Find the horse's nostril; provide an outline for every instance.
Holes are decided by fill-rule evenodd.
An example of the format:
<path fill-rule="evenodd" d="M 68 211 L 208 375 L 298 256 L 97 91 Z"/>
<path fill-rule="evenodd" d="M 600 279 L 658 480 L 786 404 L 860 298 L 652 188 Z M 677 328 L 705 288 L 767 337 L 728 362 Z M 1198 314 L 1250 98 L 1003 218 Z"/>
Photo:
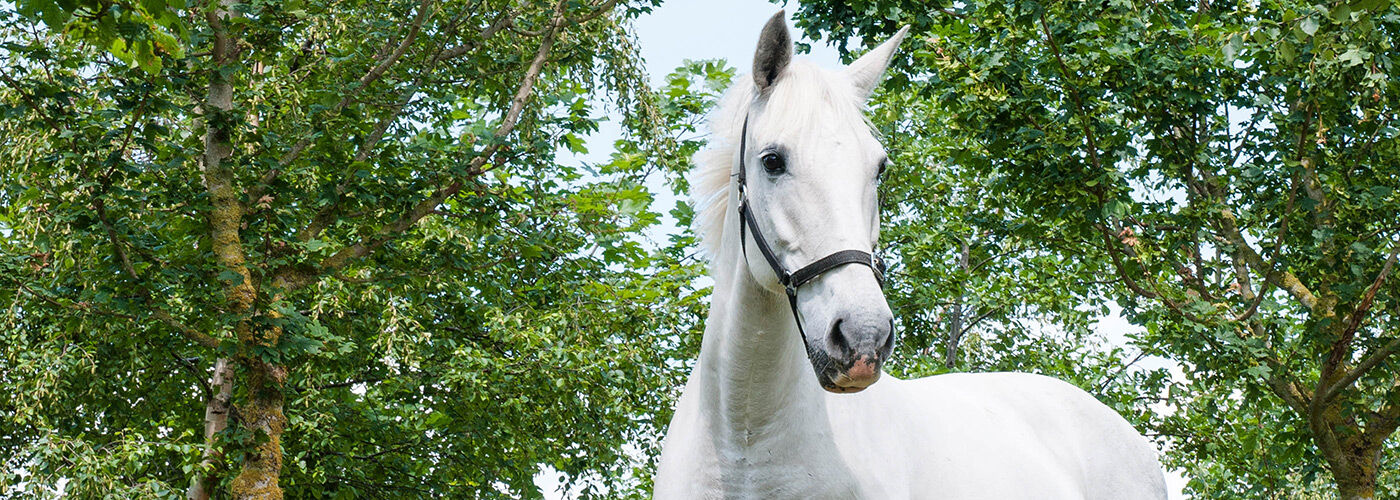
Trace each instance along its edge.
<path fill-rule="evenodd" d="M 851 352 L 851 348 L 849 342 L 842 328 L 842 319 L 837 319 L 834 323 L 828 335 L 828 340 L 835 357 L 844 358 L 848 356 Z"/>
<path fill-rule="evenodd" d="M 880 347 L 880 352 L 885 356 L 889 356 L 892 352 L 894 343 L 895 335 L 893 324 L 893 320 L 890 320 L 890 327 L 886 334 L 885 338 Z"/>

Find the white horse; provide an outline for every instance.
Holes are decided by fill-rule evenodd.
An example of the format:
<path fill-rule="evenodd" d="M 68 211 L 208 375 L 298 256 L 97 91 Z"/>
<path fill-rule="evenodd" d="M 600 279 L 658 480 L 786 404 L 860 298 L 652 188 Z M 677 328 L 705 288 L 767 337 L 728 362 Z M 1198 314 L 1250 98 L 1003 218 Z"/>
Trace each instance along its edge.
<path fill-rule="evenodd" d="M 712 260 L 714 292 L 699 359 L 685 389 L 665 439 L 654 492 L 657 499 L 754 498 L 977 499 L 1165 499 L 1164 479 L 1152 446 L 1119 415 L 1078 388 L 1052 378 L 1018 373 L 950 374 L 908 381 L 881 374 L 880 367 L 892 348 L 894 323 L 879 282 L 878 264 L 868 257 L 878 238 L 877 186 L 886 155 L 863 117 L 863 106 L 908 28 L 840 72 L 829 72 L 792 57 L 792 43 L 781 11 L 764 26 L 756 52 L 752 79 L 729 90 L 712 119 L 714 145 L 698 156 L 693 195 L 703 210 L 696 220 Z"/>

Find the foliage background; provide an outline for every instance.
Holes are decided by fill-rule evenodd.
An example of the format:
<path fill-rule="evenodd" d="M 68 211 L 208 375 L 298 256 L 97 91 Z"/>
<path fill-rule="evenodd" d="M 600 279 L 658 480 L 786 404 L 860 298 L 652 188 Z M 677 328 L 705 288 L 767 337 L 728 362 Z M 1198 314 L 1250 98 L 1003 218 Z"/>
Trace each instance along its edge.
<path fill-rule="evenodd" d="M 287 332 L 258 355 L 287 365 L 284 488 L 287 496 L 542 496 L 534 476 L 556 470 L 577 496 L 646 497 L 659 435 L 697 347 L 707 288 L 688 228 L 689 208 L 657 202 L 684 195 L 688 155 L 704 144 L 699 120 L 745 60 L 688 62 L 657 84 L 649 83 L 630 24 L 656 5 L 633 2 L 563 38 L 514 134 L 495 137 L 550 7 L 517 2 L 445 3 L 404 57 L 431 62 L 434 49 L 482 43 L 449 65 L 397 65 L 366 87 L 355 83 L 402 38 L 419 3 L 246 3 L 249 58 L 230 70 L 207 65 L 209 35 L 179 2 L 23 2 L 0 11 L 3 69 L 0 121 L 0 303 L 8 306 L 0 331 L 0 456 L 0 498 L 63 489 L 79 496 L 182 497 L 191 475 L 203 471 L 201 423 L 214 359 L 238 353 L 230 326 L 251 317 L 224 312 L 222 289 L 233 281 L 208 251 L 210 200 L 194 157 L 205 144 L 199 103 L 214 71 L 235 74 L 237 106 L 230 115 L 241 182 L 270 197 L 249 196 L 244 242 L 256 269 L 323 261 L 393 223 L 446 178 L 470 178 L 466 188 L 416 225 L 294 294 L 260 297 L 256 324 Z M 1389 58 L 1397 9 L 1388 2 L 1285 3 L 974 2 L 934 3 L 879 0 L 795 3 L 797 29 L 848 57 L 907 22 L 916 28 L 870 111 L 896 161 L 882 187 L 886 252 L 895 261 L 888 293 L 903 336 L 890 370 L 902 376 L 989 370 L 1035 371 L 1064 378 L 1095 394 L 1164 445 L 1164 463 L 1186 472 L 1188 494 L 1201 498 L 1332 498 L 1336 486 L 1306 422 L 1267 387 L 1268 374 L 1284 369 L 1306 382 L 1319 377 L 1314 349 L 1329 344 L 1278 286 L 1257 306 L 1277 332 L 1267 348 L 1298 354 L 1261 373 L 1257 346 L 1229 324 L 1185 320 L 1179 308 L 1204 317 L 1245 306 L 1225 245 L 1215 245 L 1199 284 L 1219 300 L 1208 300 L 1169 263 L 1188 232 L 1153 228 L 1198 226 L 1208 236 L 1213 205 L 1182 201 L 1188 187 L 1177 167 L 1195 157 L 1227 174 L 1225 205 L 1239 207 L 1249 244 L 1295 252 L 1283 263 L 1306 278 L 1340 274 L 1315 259 L 1348 248 L 1341 296 L 1361 295 L 1384 261 L 1397 203 L 1392 119 L 1397 86 Z M 1313 140 L 1326 155 L 1323 182 L 1337 195 L 1343 242 L 1319 246 L 1303 193 L 1290 207 L 1287 181 L 1301 165 L 1268 161 L 1291 154 L 1289 95 L 1268 95 L 1297 81 L 1336 92 L 1319 101 L 1341 110 L 1358 104 L 1357 121 L 1332 117 L 1330 145 L 1373 136 L 1378 157 L 1356 157 Z M 1381 288 L 1360 346 L 1378 350 L 1394 337 L 1393 286 Z M 216 439 L 229 458 L 206 471 L 228 480 L 260 435 L 233 427 Z M 505 10 L 519 15 L 519 29 L 498 38 L 451 32 L 441 20 L 488 30 Z M 1378 470 L 1377 498 L 1400 495 L 1393 437 Z M 1122 268 L 1093 225 L 1115 222 L 1115 242 L 1150 253 Z M 1196 115 L 1205 117 L 1187 154 L 1160 139 Z M 1154 277 L 1174 305 L 1129 290 L 1122 270 Z M 1373 411 L 1382 408 L 1393 360 L 1364 382 Z M 1119 304 L 1138 329 L 1106 337 L 1102 322 Z M 1083 130 L 1088 123 L 1110 165 L 1091 168 Z M 211 348 L 185 336 L 161 315 L 223 340 Z M 298 233 L 334 204 L 337 218 L 312 239 Z M 1062 38 L 1068 74 L 1041 43 L 1046 30 Z M 1291 217 L 1293 239 L 1271 246 L 1279 220 Z M 1253 108 L 1261 127 L 1214 113 Z M 614 144 L 596 144 L 600 127 L 620 132 Z M 492 158 L 490 173 L 467 169 L 475 157 Z M 304 152 L 288 167 L 280 159 L 304 141 Z M 83 16 L 90 5 L 106 5 L 111 16 Z M 285 171 L 270 185 L 258 176 L 276 167 Z M 1265 271 L 1243 272 L 1260 284 Z"/>

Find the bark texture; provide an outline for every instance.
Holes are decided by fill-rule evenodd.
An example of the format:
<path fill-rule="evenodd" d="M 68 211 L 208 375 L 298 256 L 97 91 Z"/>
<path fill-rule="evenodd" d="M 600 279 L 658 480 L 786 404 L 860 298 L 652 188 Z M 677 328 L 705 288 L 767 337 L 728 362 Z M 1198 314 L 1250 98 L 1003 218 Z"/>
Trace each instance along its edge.
<path fill-rule="evenodd" d="M 218 358 L 215 364 L 210 386 L 216 391 L 206 404 L 206 411 L 204 423 L 205 450 L 200 465 L 200 471 L 208 470 L 213 464 L 218 455 L 213 442 L 216 434 L 227 428 L 228 418 L 231 405 L 233 369 L 228 358 Z M 210 498 L 213 487 L 213 477 L 199 473 L 192 481 L 186 496 L 191 500 L 206 500 Z"/>
<path fill-rule="evenodd" d="M 208 93 L 202 108 L 205 126 L 203 163 L 204 179 L 212 207 L 209 214 L 211 248 L 227 279 L 225 311 L 240 319 L 233 329 L 244 351 L 253 346 L 276 346 L 281 330 L 270 328 L 256 329 L 249 318 L 253 314 L 257 292 L 246 258 L 240 235 L 245 211 L 233 166 L 224 162 L 232 153 L 230 116 L 233 100 L 233 84 L 221 68 L 235 63 L 238 56 L 238 41 L 230 32 L 225 22 L 232 13 L 230 0 L 222 0 L 204 15 L 214 35 L 212 55 L 215 70 L 211 72 Z M 235 499 L 281 499 L 283 494 L 278 481 L 282 464 L 281 435 L 287 422 L 283 412 L 282 386 L 286 378 L 286 368 L 243 355 L 239 360 L 247 369 L 248 402 L 241 407 L 241 424 L 257 436 L 250 451 L 246 449 L 242 468 L 232 483 L 230 492 Z"/>
<path fill-rule="evenodd" d="M 241 500 L 276 500 L 284 498 L 279 483 L 283 462 L 281 439 L 287 420 L 283 412 L 284 399 L 282 390 L 286 377 L 286 369 L 282 366 L 256 362 L 248 377 L 250 403 L 241 412 L 245 428 L 255 431 L 258 439 L 254 448 L 248 451 L 242 470 L 232 483 L 230 488 L 233 498 Z"/>
<path fill-rule="evenodd" d="M 957 294 L 950 309 L 948 339 L 945 351 L 944 363 L 947 368 L 952 369 L 956 367 L 960 342 L 965 333 L 964 320 L 965 313 L 964 308 L 964 302 L 966 294 L 964 286 Z M 966 273 L 970 267 L 970 236 L 961 240 L 958 264 L 960 271 Z"/>

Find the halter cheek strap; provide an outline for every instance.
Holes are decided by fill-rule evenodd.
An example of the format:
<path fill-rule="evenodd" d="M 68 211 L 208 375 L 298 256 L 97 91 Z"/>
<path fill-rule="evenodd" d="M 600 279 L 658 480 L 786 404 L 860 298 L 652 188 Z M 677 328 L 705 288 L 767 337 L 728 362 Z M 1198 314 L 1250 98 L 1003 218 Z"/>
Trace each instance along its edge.
<path fill-rule="evenodd" d="M 835 252 L 792 272 L 787 271 L 763 236 L 755 219 L 747 195 L 745 159 L 748 117 L 746 116 L 741 132 L 741 139 L 737 180 L 739 202 L 738 206 L 741 241 L 741 248 L 747 262 L 747 227 L 751 226 L 753 238 L 763 256 L 785 289 L 793 316 L 804 344 L 804 348 L 808 348 L 807 340 L 797 308 L 797 292 L 800 287 L 833 269 L 848 264 L 859 264 L 871 268 L 879 285 L 883 287 L 885 263 L 875 253 L 852 249 Z"/>

